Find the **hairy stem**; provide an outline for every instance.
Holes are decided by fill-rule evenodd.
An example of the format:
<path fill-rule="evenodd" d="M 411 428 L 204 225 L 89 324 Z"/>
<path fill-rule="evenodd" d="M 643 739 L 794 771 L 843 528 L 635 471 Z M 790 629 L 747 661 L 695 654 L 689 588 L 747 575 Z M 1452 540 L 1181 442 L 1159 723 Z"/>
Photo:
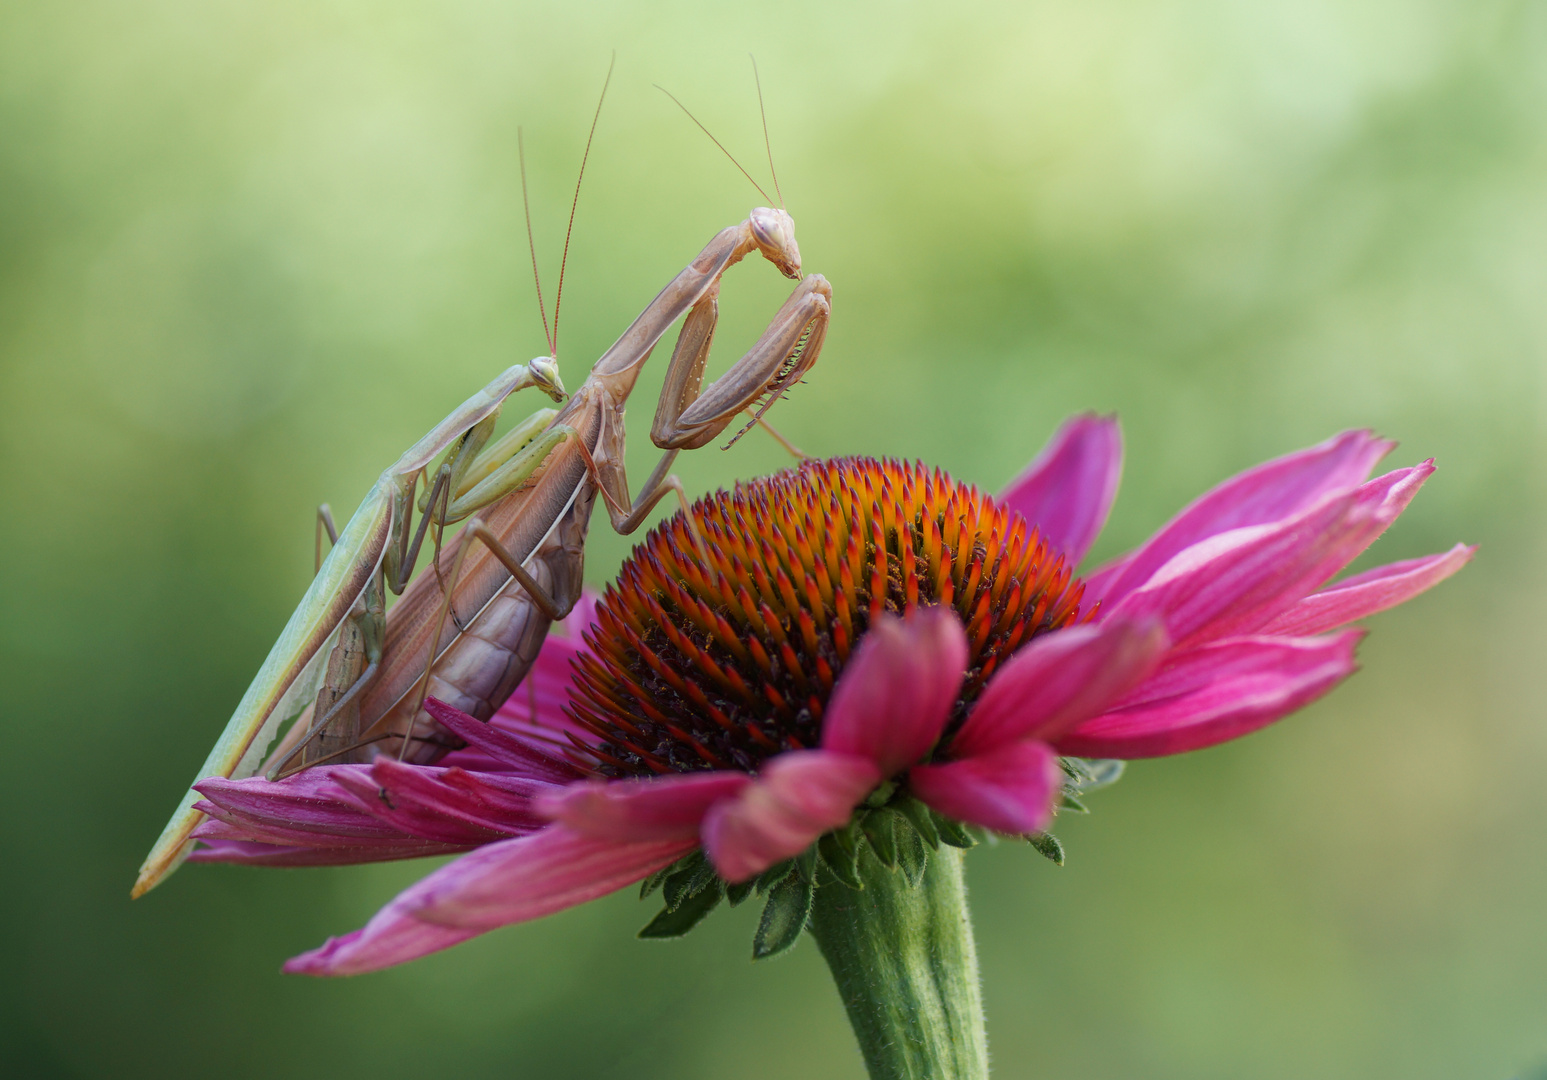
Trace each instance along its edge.
<path fill-rule="evenodd" d="M 930 856 L 921 884 L 911 886 L 903 873 L 888 870 L 870 856 L 859 860 L 863 891 L 830 881 L 816 890 L 809 928 L 833 974 L 872 1080 L 983 1080 L 988 1076 L 987 1051 L 976 952 L 966 900 L 962 851 L 944 845 Z"/>

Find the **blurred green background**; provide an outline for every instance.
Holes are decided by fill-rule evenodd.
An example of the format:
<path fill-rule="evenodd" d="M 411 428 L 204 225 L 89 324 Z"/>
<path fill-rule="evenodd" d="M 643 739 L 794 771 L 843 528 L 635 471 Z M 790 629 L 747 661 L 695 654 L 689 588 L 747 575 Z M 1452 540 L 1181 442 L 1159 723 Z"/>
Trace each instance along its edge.
<path fill-rule="evenodd" d="M 651 83 L 670 87 L 761 177 L 766 175 L 748 50 L 760 61 L 774 151 L 807 266 L 835 284 L 834 323 L 820 367 L 773 416 L 809 452 L 913 455 L 993 489 L 1015 473 L 1068 413 L 1120 410 L 1131 456 L 1100 559 L 1134 544 L 1206 485 L 1259 460 L 1364 424 L 1402 440 L 1396 464 L 1436 455 L 1442 469 L 1375 554 L 1384 561 L 1479 541 L 1477 563 L 1433 594 L 1373 621 L 1361 676 L 1306 713 L 1233 746 L 1139 765 L 1084 818 L 1059 822 L 1071 859 L 1062 870 L 1011 844 L 970 858 L 996 1076 L 1110 1078 L 1504 1078 L 1547 1061 L 1547 696 L 1542 687 L 1543 366 L 1547 340 L 1547 11 L 1540 2 L 1304 0 L 1297 3 L 701 4 L 149 0 L 0 7 L 0 439 L 8 496 L 0 518 L 4 774 L 0 787 L 0 1058 L 19 1076 L 860 1077 L 861 1064 L 816 949 L 753 967 L 750 904 L 666 946 L 631 938 L 656 909 L 624 894 L 381 975 L 331 982 L 280 976 L 281 959 L 359 924 L 426 864 L 290 872 L 193 867 L 131 906 L 132 874 L 308 581 L 314 504 L 352 507 L 381 468 L 495 371 L 543 351 L 521 218 L 516 129 L 524 124 L 536 233 L 550 299 L 574 174 L 610 51 L 618 62 L 581 199 L 566 285 L 561 354 L 569 385 L 712 234 L 762 200 Z M 726 280 L 718 365 L 751 342 L 789 285 L 755 260 Z M 693 492 L 781 467 L 788 459 L 758 432 L 729 451 L 686 454 L 679 470 Z M 642 477 L 662 354 L 638 388 L 632 461 Z M 597 522 L 588 576 L 605 582 L 630 546 Z"/>

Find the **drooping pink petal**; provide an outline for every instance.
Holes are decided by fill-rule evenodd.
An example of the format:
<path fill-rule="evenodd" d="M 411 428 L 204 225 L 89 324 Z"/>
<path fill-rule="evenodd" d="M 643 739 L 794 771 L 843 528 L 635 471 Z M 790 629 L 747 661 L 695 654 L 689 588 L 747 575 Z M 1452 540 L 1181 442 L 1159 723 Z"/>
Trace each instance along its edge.
<path fill-rule="evenodd" d="M 1211 536 L 1239 528 L 1266 525 L 1297 514 L 1333 495 L 1354 488 L 1395 444 L 1362 430 L 1345 432 L 1321 444 L 1261 464 L 1222 483 L 1194 501 L 1136 551 L 1087 577 L 1087 598 L 1113 605 L 1149 580 L 1152 575 L 1181 551 Z"/>
<path fill-rule="evenodd" d="M 579 769 L 561 757 L 556 746 L 549 753 L 529 735 L 524 737 L 497 724 L 501 713 L 486 723 L 435 698 L 427 698 L 424 708 L 437 722 L 468 744 L 513 773 L 558 783 L 572 782 L 583 775 Z M 460 763 L 454 754 L 443 759 L 444 763 L 454 765 Z M 525 692 L 518 687 L 517 696 Z"/>
<path fill-rule="evenodd" d="M 723 879 L 732 883 L 748 880 L 777 863 L 801 853 L 824 833 L 847 823 L 854 808 L 883 779 L 879 768 L 868 758 L 824 750 L 788 752 L 770 760 L 759 777 L 736 798 L 717 803 L 707 812 L 702 831 L 705 851 Z"/>
<path fill-rule="evenodd" d="M 286 972 L 319 975 L 348 975 L 377 970 L 443 949 L 498 926 L 530 920 L 582 903 L 636 882 L 693 850 L 695 840 L 621 844 L 580 836 L 556 825 L 536 834 L 486 845 L 437 870 L 396 897 L 360 930 L 340 938 L 331 938 L 320 948 L 292 959 L 285 966 Z"/>
<path fill-rule="evenodd" d="M 329 846 L 289 846 L 235 839 L 222 839 L 199 836 L 204 845 L 188 856 L 190 862 L 215 863 L 231 863 L 243 865 L 283 867 L 349 865 L 460 853 L 471 849 L 463 846 L 438 844 L 404 837 L 398 844 L 369 847 Z"/>
<path fill-rule="evenodd" d="M 418 918 L 444 925 L 482 930 L 534 919 L 606 894 L 633 883 L 674 862 L 698 846 L 696 839 L 619 843 L 579 835 L 557 824 L 534 835 L 481 848 L 446 868 L 446 871 L 471 858 L 474 863 L 457 874 L 438 879 L 436 874 L 419 884 L 412 908 Z"/>
<path fill-rule="evenodd" d="M 320 976 L 343 976 L 367 973 L 410 961 L 451 947 L 478 935 L 483 931 L 454 929 L 420 921 L 398 908 L 400 898 L 387 904 L 364 928 L 339 937 L 331 937 L 319 948 L 292 958 L 283 965 L 284 973 Z"/>
<path fill-rule="evenodd" d="M 194 829 L 193 838 L 202 841 L 220 839 L 244 840 L 287 846 L 333 848 L 341 846 L 381 848 L 397 847 L 403 843 L 405 835 L 397 828 L 363 813 L 359 816 L 366 826 L 332 833 L 290 826 L 283 822 L 247 816 L 227 809 L 208 800 L 200 800 L 194 807 L 208 817 Z"/>
<path fill-rule="evenodd" d="M 1135 686 L 1153 670 L 1167 647 L 1167 636 L 1157 620 L 1139 623 L 1118 619 L 1096 624 L 1079 625 L 1037 638 L 1019 651 L 995 673 L 952 742 L 948 751 L 953 758 L 973 757 L 1030 738 L 1052 738 L 1104 709 Z"/>
<path fill-rule="evenodd" d="M 1256 631 L 1290 608 L 1352 561 L 1400 514 L 1433 470 L 1432 461 L 1383 475 L 1347 493 L 1334 496 L 1301 513 L 1273 524 L 1245 527 L 1214 535 L 1182 551 L 1111 608 L 1105 618 L 1161 618 L 1179 648 L 1213 639 Z"/>
<path fill-rule="evenodd" d="M 908 787 L 920 800 L 949 817 L 1012 835 L 1043 831 L 1053 816 L 1053 804 L 1064 778 L 1053 749 L 1041 741 L 1029 740 L 995 747 L 983 754 L 941 764 L 915 767 L 908 774 Z"/>
<path fill-rule="evenodd" d="M 542 796 L 537 801 L 538 810 L 578 834 L 621 842 L 697 838 L 705 814 L 714 803 L 736 796 L 754 780 L 750 775 L 735 771 L 716 771 L 642 779 L 582 782 Z"/>
<path fill-rule="evenodd" d="M 1385 565 L 1348 578 L 1305 598 L 1265 626 L 1263 633 L 1299 636 L 1318 634 L 1383 611 L 1407 601 L 1451 576 L 1469 562 L 1476 550 L 1475 546 L 1457 544 L 1447 552 Z"/>
<path fill-rule="evenodd" d="M 316 766 L 280 781 L 272 782 L 257 777 L 240 780 L 210 777 L 194 785 L 195 789 L 216 807 L 238 819 L 256 824 L 267 824 L 330 838 L 379 836 L 387 833 L 380 822 L 354 804 L 336 782 L 339 777 L 354 774 L 366 775 L 369 765 Z"/>
<path fill-rule="evenodd" d="M 1356 669 L 1354 650 L 1363 633 L 1356 630 L 1314 638 L 1251 637 L 1222 640 L 1175 656 L 1119 706 L 1076 727 L 1053 743 L 1062 754 L 1129 759 L 1169 755 L 1206 747 L 1245 735 L 1315 700 Z"/>
<path fill-rule="evenodd" d="M 823 719 L 821 746 L 837 753 L 864 756 L 876 762 L 885 776 L 891 776 L 924 757 L 938 739 L 965 673 L 969 648 L 957 614 L 948 607 L 920 608 L 905 620 L 884 613 L 869 629 L 839 679 Z"/>
<path fill-rule="evenodd" d="M 1119 486 L 1122 464 L 1122 434 L 1116 418 L 1087 413 L 1066 421 L 1027 469 L 1000 494 L 999 501 L 1019 512 L 1057 550 L 1064 554 L 1070 567 L 1077 566 L 1094 542 L 1106 520 Z"/>
<path fill-rule="evenodd" d="M 548 820 L 535 812 L 534 799 L 544 793 L 557 789 L 559 785 L 506 774 L 492 773 L 479 775 L 459 767 L 430 767 L 409 765 L 383 756 L 372 763 L 371 776 L 378 786 L 377 803 L 385 800 L 445 819 L 508 835 L 533 831 L 546 825 Z"/>
<path fill-rule="evenodd" d="M 472 824 L 456 815 L 442 813 L 433 805 L 425 805 L 410 797 L 398 798 L 376 778 L 374 773 L 370 775 L 348 775 L 340 778 L 339 783 L 362 809 L 405 834 L 442 843 L 473 845 L 504 839 L 519 832 L 533 831 L 531 826 L 525 829 L 504 829 Z"/>

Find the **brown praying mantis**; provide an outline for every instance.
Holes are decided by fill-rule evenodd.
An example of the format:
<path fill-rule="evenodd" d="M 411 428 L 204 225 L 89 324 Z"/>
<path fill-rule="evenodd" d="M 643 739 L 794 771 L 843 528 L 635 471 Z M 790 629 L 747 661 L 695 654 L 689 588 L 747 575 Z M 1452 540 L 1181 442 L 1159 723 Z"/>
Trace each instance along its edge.
<path fill-rule="evenodd" d="M 549 355 L 511 368 L 455 410 L 384 473 L 341 533 L 197 777 L 281 776 L 310 765 L 394 751 L 403 760 L 430 762 L 448 749 L 422 705 L 430 695 L 487 720 L 529 672 L 552 621 L 566 616 L 581 596 L 586 532 L 598 493 L 616 532 L 635 532 L 665 493 L 683 488 L 670 469 L 679 451 L 703 447 L 754 405 L 753 423 L 814 365 L 825 342 L 832 288 L 818 273 L 802 278 L 793 220 L 785 210 L 758 206 L 743 223 L 724 229 L 672 280 L 601 357 L 561 411 L 541 410 L 489 445 L 503 400 L 519 388 L 536 387 L 562 401 L 556 358 L 557 300 Z M 754 250 L 799 284 L 752 348 L 715 381 L 702 385 L 717 319 L 720 278 Z M 683 319 L 650 433 L 663 457 L 632 501 L 624 465 L 624 407 L 642 369 L 662 335 Z M 198 794 L 187 793 L 140 870 L 132 895 L 142 895 L 171 873 L 192 848 Z M 405 586 L 430 520 L 439 527 L 472 517 L 434 562 L 434 569 Z M 442 452 L 446 457 L 419 503 L 420 527 L 409 540 L 416 484 Z M 388 613 L 386 588 L 402 595 Z"/>

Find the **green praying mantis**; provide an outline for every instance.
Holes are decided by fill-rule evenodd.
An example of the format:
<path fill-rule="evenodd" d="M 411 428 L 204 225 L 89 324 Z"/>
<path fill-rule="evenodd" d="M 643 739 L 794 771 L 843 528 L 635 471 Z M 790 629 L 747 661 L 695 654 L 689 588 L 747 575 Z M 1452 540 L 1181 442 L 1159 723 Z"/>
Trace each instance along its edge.
<path fill-rule="evenodd" d="M 595 499 L 600 494 L 615 531 L 634 532 L 666 493 L 683 489 L 670 470 L 680 450 L 704 447 L 745 411 L 755 422 L 818 361 L 830 317 L 831 287 L 819 273 L 803 277 L 792 217 L 784 210 L 758 206 L 741 224 L 725 228 L 649 303 L 560 410 L 540 409 L 491 445 L 495 422 L 509 395 L 533 387 L 559 402 L 565 397 L 555 359 L 558 301 L 548 355 L 510 368 L 448 415 L 382 475 L 341 532 L 197 776 L 278 778 L 317 763 L 364 760 L 383 752 L 423 764 L 448 749 L 422 704 L 431 695 L 485 720 L 510 696 L 531 668 L 552 621 L 565 617 L 581 596 L 586 536 Z M 702 384 L 717 321 L 719 282 L 728 269 L 755 251 L 798 285 L 755 344 L 718 379 Z M 650 433 L 663 456 L 632 500 L 624 464 L 624 408 L 639 375 L 661 337 L 680 319 L 681 323 Z M 131 896 L 141 896 L 171 873 L 192 848 L 199 795 L 189 790 L 142 866 Z M 433 560 L 433 569 L 408 583 L 429 524 L 439 530 L 463 519 L 468 524 Z M 388 612 L 386 590 L 401 596 Z M 335 533 L 324 507 L 318 521 Z M 421 478 L 428 489 L 414 500 Z"/>

